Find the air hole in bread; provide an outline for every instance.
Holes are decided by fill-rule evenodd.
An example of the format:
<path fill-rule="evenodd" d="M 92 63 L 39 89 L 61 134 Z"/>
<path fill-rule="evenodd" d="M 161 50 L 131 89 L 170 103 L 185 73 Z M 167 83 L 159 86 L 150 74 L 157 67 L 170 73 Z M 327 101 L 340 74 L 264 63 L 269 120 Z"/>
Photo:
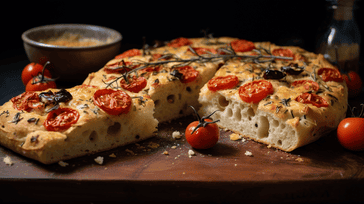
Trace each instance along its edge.
<path fill-rule="evenodd" d="M 179 114 L 183 115 L 181 114 L 183 114 L 183 110 L 181 109 L 179 112 Z"/>
<path fill-rule="evenodd" d="M 228 117 L 232 117 L 233 116 L 233 112 L 231 108 L 227 108 L 227 115 Z"/>
<path fill-rule="evenodd" d="M 178 99 L 181 100 L 182 96 L 179 92 L 178 97 Z"/>
<path fill-rule="evenodd" d="M 175 95 L 170 95 L 167 97 L 167 101 L 170 103 L 174 103 L 175 99 Z"/>
<path fill-rule="evenodd" d="M 108 127 L 107 132 L 108 135 L 114 135 L 118 134 L 121 129 L 121 124 L 119 122 L 115 122 L 113 125 Z"/>
<path fill-rule="evenodd" d="M 256 126 L 258 129 L 257 134 L 258 138 L 264 138 L 268 137 L 269 131 L 268 133 L 269 129 L 269 122 L 267 118 L 268 117 L 262 116 L 260 116 L 258 120 L 258 124 L 257 122 Z"/>
<path fill-rule="evenodd" d="M 279 121 L 275 120 L 273 120 L 272 125 L 274 127 L 278 127 L 279 125 Z"/>
<path fill-rule="evenodd" d="M 136 134 L 135 139 L 140 139 L 140 137 L 141 136 L 137 135 Z"/>
<path fill-rule="evenodd" d="M 246 113 L 249 121 L 250 119 L 251 121 L 251 118 L 255 116 L 254 110 L 252 108 L 248 108 L 246 111 Z"/>
<path fill-rule="evenodd" d="M 236 121 L 240 121 L 242 118 L 241 111 L 240 110 L 236 110 L 234 113 L 234 118 Z"/>
<path fill-rule="evenodd" d="M 156 100 L 154 101 L 155 107 L 158 106 L 160 101 L 158 100 Z"/>
<path fill-rule="evenodd" d="M 277 143 L 277 145 L 281 146 L 282 144 L 282 140 L 278 140 Z"/>
<path fill-rule="evenodd" d="M 229 101 L 227 100 L 226 99 L 224 96 L 220 95 L 218 99 L 218 102 L 220 106 L 224 108 L 225 107 L 229 105 Z"/>
<path fill-rule="evenodd" d="M 97 132 L 96 131 L 92 131 L 90 135 L 89 136 L 89 140 L 93 142 L 97 140 L 98 136 Z"/>
<path fill-rule="evenodd" d="M 187 85 L 186 90 L 187 92 L 191 92 L 192 91 L 190 87 L 188 86 Z"/>

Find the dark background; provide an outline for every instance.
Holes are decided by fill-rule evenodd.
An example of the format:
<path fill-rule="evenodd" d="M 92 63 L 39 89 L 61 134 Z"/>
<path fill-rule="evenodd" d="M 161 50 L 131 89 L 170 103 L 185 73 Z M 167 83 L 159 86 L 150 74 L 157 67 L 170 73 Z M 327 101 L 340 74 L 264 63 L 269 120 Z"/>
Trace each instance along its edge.
<path fill-rule="evenodd" d="M 37 1 L 7 1 L 0 13 L 1 24 L 0 75 L 0 104 L 8 100 L 10 96 L 14 96 L 23 92 L 24 88 L 20 80 L 21 69 L 28 63 L 21 38 L 22 33 L 31 28 L 43 25 L 63 23 L 77 23 L 98 25 L 112 28 L 120 32 L 123 37 L 121 51 L 131 48 L 141 48 L 144 36 L 151 46 L 155 40 L 167 41 L 179 37 L 203 37 L 202 29 L 216 37 L 225 36 L 237 37 L 253 41 L 269 41 L 281 45 L 297 45 L 314 53 L 317 39 L 329 23 L 331 17 L 327 11 L 327 2 L 323 0 L 309 1 L 280 0 L 222 1 L 199 2 L 195 1 L 164 1 L 160 2 L 154 1 L 85 1 L 53 0 L 39 0 Z M 357 1 L 357 8 L 355 12 L 355 18 L 364 36 L 364 10 L 363 1 Z M 362 62 L 364 52 L 362 47 L 361 58 Z"/>

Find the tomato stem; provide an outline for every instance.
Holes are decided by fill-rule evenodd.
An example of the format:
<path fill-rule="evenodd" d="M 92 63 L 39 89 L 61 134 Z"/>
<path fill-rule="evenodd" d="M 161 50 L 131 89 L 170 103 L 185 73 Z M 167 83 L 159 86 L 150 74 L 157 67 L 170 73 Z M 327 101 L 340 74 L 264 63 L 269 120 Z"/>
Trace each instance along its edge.
<path fill-rule="evenodd" d="M 221 121 L 219 120 L 214 121 L 210 122 L 204 120 L 207 119 L 211 117 L 214 113 L 218 111 L 219 110 L 216 110 L 207 116 L 204 116 L 201 118 L 193 106 L 190 106 L 193 110 L 198 119 L 199 124 L 195 127 L 191 133 L 191 135 L 200 127 L 205 127 L 209 124 L 211 124 L 216 123 Z"/>

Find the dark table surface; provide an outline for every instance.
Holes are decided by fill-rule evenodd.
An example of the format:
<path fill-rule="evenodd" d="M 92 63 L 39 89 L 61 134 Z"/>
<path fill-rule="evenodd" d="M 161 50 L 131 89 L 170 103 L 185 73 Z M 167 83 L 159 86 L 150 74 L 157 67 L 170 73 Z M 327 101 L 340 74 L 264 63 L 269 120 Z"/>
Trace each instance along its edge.
<path fill-rule="evenodd" d="M 169 123 L 160 125 L 157 137 L 145 141 L 138 144 L 134 144 L 112 150 L 67 161 L 68 165 L 64 168 L 58 164 L 44 165 L 16 154 L 0 146 L 0 186 L 4 188 L 0 192 L 0 203 L 63 203 L 73 201 L 79 203 L 100 203 L 120 201 L 124 203 L 145 202 L 152 201 L 180 203 L 192 202 L 207 203 L 230 203 L 234 202 L 261 203 L 358 203 L 364 200 L 364 153 L 347 151 L 341 147 L 337 140 L 335 131 L 314 143 L 300 148 L 290 153 L 283 152 L 252 141 L 232 141 L 228 136 L 232 133 L 221 130 L 221 138 L 218 144 L 210 150 L 199 151 L 195 150 L 196 156 L 189 157 L 188 152 L 191 148 L 184 139 L 176 140 L 171 137 L 172 131 L 179 131 L 183 133 L 186 127 L 195 118 L 187 117 Z M 25 90 L 20 78 L 21 71 L 29 62 L 25 55 L 0 61 L 0 101 L 1 105 Z M 15 162 L 10 167 L 2 161 L 7 155 Z M 93 160 L 99 156 L 104 157 L 104 162 L 101 166 Z M 362 100 L 362 95 L 360 99 L 350 100 L 351 104 L 359 104 Z M 245 155 L 246 151 L 252 152 L 252 156 Z"/>

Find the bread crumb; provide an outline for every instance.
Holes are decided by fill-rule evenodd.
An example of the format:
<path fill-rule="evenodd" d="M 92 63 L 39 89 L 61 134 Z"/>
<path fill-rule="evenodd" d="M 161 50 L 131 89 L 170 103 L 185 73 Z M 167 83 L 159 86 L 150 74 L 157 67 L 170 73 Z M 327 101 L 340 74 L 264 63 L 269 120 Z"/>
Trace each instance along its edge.
<path fill-rule="evenodd" d="M 235 140 L 239 140 L 243 137 L 238 134 L 234 133 L 233 133 L 231 134 L 230 135 L 230 140 L 237 141 Z"/>
<path fill-rule="evenodd" d="M 178 131 L 174 131 L 172 134 L 172 138 L 176 139 L 180 139 L 182 136 L 180 132 Z"/>
<path fill-rule="evenodd" d="M 113 153 L 109 155 L 109 157 L 116 158 L 116 155 Z"/>
<path fill-rule="evenodd" d="M 248 151 L 246 151 L 245 154 L 247 156 L 253 156 L 252 152 Z"/>
<path fill-rule="evenodd" d="M 269 149 L 272 147 L 270 144 L 266 147 Z"/>
<path fill-rule="evenodd" d="M 296 160 L 294 161 L 303 162 L 303 159 L 302 158 L 298 158 L 296 159 L 294 159 Z"/>
<path fill-rule="evenodd" d="M 177 148 L 177 146 L 173 146 L 170 148 L 175 149 Z"/>
<path fill-rule="evenodd" d="M 12 166 L 14 163 L 9 156 L 7 156 L 3 158 L 3 162 L 7 165 Z"/>
<path fill-rule="evenodd" d="M 160 145 L 156 143 L 152 142 L 151 141 L 148 145 L 149 148 L 155 149 L 159 147 Z"/>
<path fill-rule="evenodd" d="M 126 149 L 125 150 L 126 152 L 132 154 L 130 155 L 135 155 L 135 154 L 132 150 Z"/>
<path fill-rule="evenodd" d="M 165 155 L 169 155 L 169 152 L 168 151 L 164 151 L 163 154 Z"/>
<path fill-rule="evenodd" d="M 189 150 L 188 153 L 190 159 L 192 156 L 196 156 L 195 152 L 193 150 Z"/>
<path fill-rule="evenodd" d="M 69 165 L 69 164 L 63 161 L 59 161 L 58 163 L 60 166 L 65 167 Z"/>
<path fill-rule="evenodd" d="M 100 156 L 99 156 L 93 160 L 95 161 L 95 162 L 101 165 L 103 164 L 104 158 Z"/>

